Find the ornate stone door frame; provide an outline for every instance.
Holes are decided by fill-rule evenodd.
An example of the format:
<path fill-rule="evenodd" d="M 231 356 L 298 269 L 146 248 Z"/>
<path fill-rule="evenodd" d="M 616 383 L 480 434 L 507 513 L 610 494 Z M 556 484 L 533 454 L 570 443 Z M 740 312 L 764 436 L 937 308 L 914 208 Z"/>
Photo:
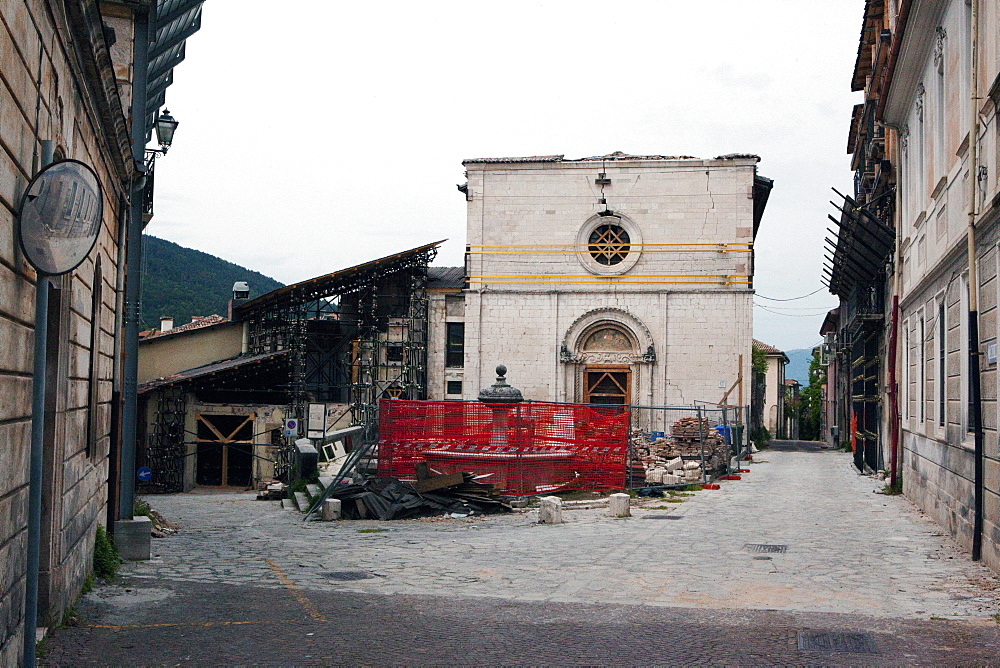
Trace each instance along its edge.
<path fill-rule="evenodd" d="M 565 387 L 572 388 L 572 395 L 564 398 L 569 401 L 584 402 L 586 398 L 585 375 L 588 366 L 610 366 L 627 367 L 630 371 L 630 403 L 649 403 L 652 399 L 652 368 L 656 362 L 656 356 L 651 335 L 647 327 L 636 317 L 624 309 L 610 307 L 592 310 L 577 318 L 568 329 L 562 343 L 559 360 L 565 367 Z M 631 350 L 603 351 L 583 350 L 584 343 L 594 332 L 607 327 L 614 328 L 625 334 L 631 342 Z"/>

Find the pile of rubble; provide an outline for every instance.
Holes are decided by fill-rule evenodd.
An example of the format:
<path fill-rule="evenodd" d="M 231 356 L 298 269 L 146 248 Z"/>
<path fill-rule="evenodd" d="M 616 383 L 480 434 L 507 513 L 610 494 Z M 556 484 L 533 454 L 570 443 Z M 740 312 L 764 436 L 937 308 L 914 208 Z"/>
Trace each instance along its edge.
<path fill-rule="evenodd" d="M 456 517 L 504 512 L 510 512 L 512 508 L 495 496 L 492 485 L 477 482 L 472 473 L 456 473 L 444 475 L 429 476 L 412 483 L 402 482 L 393 478 L 368 478 L 358 483 L 344 485 L 331 492 L 327 498 L 341 500 L 341 516 L 346 519 L 368 519 L 389 520 L 448 515 Z"/>
<path fill-rule="evenodd" d="M 701 469 L 702 442 L 704 446 L 705 465 L 709 471 L 717 471 L 724 468 L 729 459 L 730 449 L 721 434 L 711 426 L 707 419 L 702 418 L 700 426 L 698 417 L 684 417 L 673 424 L 669 436 L 652 436 L 646 430 L 635 430 L 632 434 L 633 459 L 642 465 L 642 471 L 635 470 L 633 474 L 644 472 L 646 484 L 689 484 L 700 481 L 703 473 Z"/>

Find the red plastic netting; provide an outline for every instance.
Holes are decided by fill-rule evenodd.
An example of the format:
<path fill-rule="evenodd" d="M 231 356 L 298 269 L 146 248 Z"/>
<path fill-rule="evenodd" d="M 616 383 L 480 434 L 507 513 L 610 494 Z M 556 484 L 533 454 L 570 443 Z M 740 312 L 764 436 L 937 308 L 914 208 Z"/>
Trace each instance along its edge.
<path fill-rule="evenodd" d="M 434 473 L 472 472 L 483 482 L 494 484 L 497 490 L 511 495 L 524 495 L 566 490 L 597 490 L 622 489 L 625 485 L 630 420 L 627 407 L 539 402 L 488 405 L 478 401 L 456 402 L 436 402 L 383 399 L 380 404 L 380 435 L 378 453 L 378 471 L 380 476 L 412 481 L 416 479 L 414 465 L 424 461 Z"/>

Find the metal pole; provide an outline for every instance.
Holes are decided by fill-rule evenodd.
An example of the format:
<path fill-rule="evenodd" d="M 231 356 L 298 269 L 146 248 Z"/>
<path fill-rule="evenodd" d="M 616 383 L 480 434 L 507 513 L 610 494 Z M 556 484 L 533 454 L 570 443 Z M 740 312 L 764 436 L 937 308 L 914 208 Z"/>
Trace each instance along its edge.
<path fill-rule="evenodd" d="M 698 430 L 700 445 L 700 459 L 702 475 L 702 483 L 707 482 L 707 474 L 705 466 L 705 462 L 704 425 L 702 421 L 702 410 L 701 406 L 697 406 L 696 411 L 698 423 Z"/>
<path fill-rule="evenodd" d="M 34 351 L 32 411 L 28 519 L 28 547 L 23 630 L 24 638 L 23 662 L 26 667 L 35 667 L 35 657 L 41 524 L 44 426 L 45 420 L 47 324 L 49 279 L 46 275 L 38 274 L 36 281 Z"/>
<path fill-rule="evenodd" d="M 980 561 L 982 553 L 982 538 L 984 527 L 984 461 L 985 451 L 982 424 L 982 412 L 979 337 L 978 290 L 978 276 L 975 231 L 977 208 L 979 116 L 978 80 L 978 60 L 979 56 L 978 33 L 979 25 L 978 0 L 971 0 L 970 84 L 969 175 L 969 201 L 967 238 L 968 254 L 969 305 L 968 356 L 969 382 L 969 418 L 974 434 L 974 515 L 972 545 L 972 561 Z"/>
<path fill-rule="evenodd" d="M 35 651 L 36 641 L 38 590 L 38 579 L 40 555 L 44 435 L 46 383 L 46 354 L 47 346 L 49 277 L 39 272 L 36 276 L 36 288 L 35 303 L 32 414 L 30 451 L 28 516 L 27 536 L 28 540 L 23 630 L 24 638 L 24 666 L 34 667 L 36 663 Z M 54 145 L 53 140 L 40 140 L 41 159 L 40 170 L 52 163 Z"/>
<path fill-rule="evenodd" d="M 126 239 L 125 294 L 124 315 L 122 385 L 120 493 L 118 513 L 119 519 L 132 519 L 134 505 L 137 416 L 137 375 L 138 337 L 140 314 L 143 207 L 144 176 L 133 180 L 131 191 L 130 214 Z M 137 168 L 145 174 L 144 154 L 146 141 L 146 98 L 149 34 L 149 14 L 139 10 L 135 18 L 135 37 L 133 46 L 132 126 L 131 130 L 132 156 Z"/>

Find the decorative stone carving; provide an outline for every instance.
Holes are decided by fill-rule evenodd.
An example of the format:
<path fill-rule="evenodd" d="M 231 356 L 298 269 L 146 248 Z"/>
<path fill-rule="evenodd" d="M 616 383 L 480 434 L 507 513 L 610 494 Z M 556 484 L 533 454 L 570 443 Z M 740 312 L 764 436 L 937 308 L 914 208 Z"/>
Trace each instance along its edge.
<path fill-rule="evenodd" d="M 941 26 L 937 26 L 935 30 L 936 36 L 933 54 L 934 63 L 939 74 L 943 74 L 944 66 L 944 46 L 947 35 L 946 29 Z"/>
<path fill-rule="evenodd" d="M 560 348 L 560 362 L 567 364 L 652 364 L 656 362 L 656 358 L 652 336 L 647 327 L 636 317 L 624 309 L 612 307 L 591 310 L 577 318 L 568 329 Z M 622 339 L 629 337 L 632 350 L 613 349 L 587 350 L 589 342 L 593 341 L 593 336 L 606 328 L 616 329 L 623 335 Z M 624 348 L 619 339 L 615 348 Z"/>
<path fill-rule="evenodd" d="M 899 136 L 902 149 L 906 151 L 908 147 L 908 141 L 910 133 L 908 124 L 903 124 L 899 132 Z"/>
<path fill-rule="evenodd" d="M 916 96 L 916 108 L 917 116 L 920 121 L 924 121 L 924 110 L 925 88 L 922 83 L 919 83 L 917 87 Z"/>

